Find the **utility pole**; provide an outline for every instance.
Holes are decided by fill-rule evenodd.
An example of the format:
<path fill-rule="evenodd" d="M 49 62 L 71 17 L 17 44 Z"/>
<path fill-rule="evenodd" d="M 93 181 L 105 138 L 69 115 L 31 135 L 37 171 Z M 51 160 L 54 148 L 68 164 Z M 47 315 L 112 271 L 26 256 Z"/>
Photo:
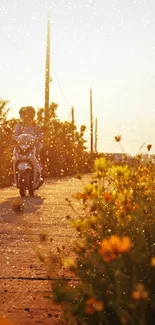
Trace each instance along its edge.
<path fill-rule="evenodd" d="M 96 116 L 95 123 L 95 151 L 97 154 L 97 118 Z"/>
<path fill-rule="evenodd" d="M 44 119 L 44 123 L 46 127 L 46 125 L 48 120 L 49 112 L 49 106 L 50 88 L 50 11 L 48 12 L 47 25 L 47 34 L 46 51 L 46 62 L 45 79 L 45 102 Z"/>
<path fill-rule="evenodd" d="M 92 89 L 90 89 L 90 151 L 93 152 L 93 120 L 92 105 Z"/>
<path fill-rule="evenodd" d="M 72 106 L 71 110 L 72 122 L 72 139 L 74 143 L 74 129 L 75 123 L 74 114 L 75 110 L 73 106 Z"/>

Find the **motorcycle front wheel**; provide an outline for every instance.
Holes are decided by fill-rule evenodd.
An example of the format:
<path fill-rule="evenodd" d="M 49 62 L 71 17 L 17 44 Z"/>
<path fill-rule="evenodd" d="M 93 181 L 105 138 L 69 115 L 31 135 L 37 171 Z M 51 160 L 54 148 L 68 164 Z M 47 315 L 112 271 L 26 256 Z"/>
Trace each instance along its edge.
<path fill-rule="evenodd" d="M 28 188 L 29 194 L 30 196 L 34 196 L 34 193 L 35 191 L 33 187 L 33 172 L 30 172 L 29 175 L 29 184 Z"/>
<path fill-rule="evenodd" d="M 21 197 L 25 197 L 26 195 L 26 182 L 24 173 L 21 173 L 19 179 L 19 192 Z"/>

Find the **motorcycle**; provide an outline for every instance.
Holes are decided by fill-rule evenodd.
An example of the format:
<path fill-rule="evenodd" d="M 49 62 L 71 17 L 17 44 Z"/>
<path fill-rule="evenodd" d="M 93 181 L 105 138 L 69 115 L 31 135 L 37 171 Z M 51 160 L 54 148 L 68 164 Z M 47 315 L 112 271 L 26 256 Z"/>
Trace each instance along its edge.
<path fill-rule="evenodd" d="M 41 179 L 41 167 L 36 155 L 36 147 L 35 145 L 37 140 L 36 136 L 34 136 L 30 134 L 21 134 L 14 139 L 16 144 L 15 145 L 13 152 L 13 166 L 14 180 L 14 184 L 19 190 L 20 196 L 22 197 L 26 196 L 26 191 L 28 190 L 30 196 L 33 196 L 35 191 L 36 190 L 40 187 Z"/>

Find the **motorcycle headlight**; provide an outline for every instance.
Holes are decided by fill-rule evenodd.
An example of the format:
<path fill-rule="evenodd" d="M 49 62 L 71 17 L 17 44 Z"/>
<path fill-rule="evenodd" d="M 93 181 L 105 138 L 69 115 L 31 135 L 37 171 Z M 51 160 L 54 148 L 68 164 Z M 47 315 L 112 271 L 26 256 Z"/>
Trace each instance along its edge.
<path fill-rule="evenodd" d="M 19 146 L 17 150 L 18 152 L 19 153 L 23 155 L 27 155 L 28 154 L 32 151 L 33 147 L 34 146 L 22 145 L 20 146 Z"/>

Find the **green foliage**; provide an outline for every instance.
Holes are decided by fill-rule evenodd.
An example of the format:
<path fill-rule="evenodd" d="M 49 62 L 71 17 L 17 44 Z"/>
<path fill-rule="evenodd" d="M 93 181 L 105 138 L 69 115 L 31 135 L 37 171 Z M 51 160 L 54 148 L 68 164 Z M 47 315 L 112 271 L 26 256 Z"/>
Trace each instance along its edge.
<path fill-rule="evenodd" d="M 82 125 L 78 133 L 75 123 L 73 126 L 72 122 L 64 121 L 66 122 L 61 122 L 58 118 L 56 112 L 58 105 L 55 103 L 51 103 L 49 113 L 49 118 L 44 129 L 45 138 L 44 139 L 44 147 L 42 153 L 42 160 L 44 167 L 45 176 L 56 176 L 73 175 L 77 173 L 82 173 L 90 171 L 91 169 L 88 164 L 89 153 L 86 150 L 86 141 L 84 138 L 84 134 L 86 127 Z M 44 124 L 43 113 L 43 109 L 38 110 L 38 122 Z"/>
<path fill-rule="evenodd" d="M 137 167 L 129 167 L 125 162 L 116 165 L 102 157 L 95 161 L 95 172 L 93 177 L 89 183 L 85 185 L 82 191 L 76 194 L 76 199 L 82 202 L 85 214 L 77 217 L 70 217 L 71 224 L 77 232 L 74 248 L 71 254 L 74 258 L 65 259 L 63 255 L 59 263 L 78 280 L 71 284 L 61 280 L 56 281 L 53 285 L 53 297 L 54 301 L 61 304 L 65 314 L 68 319 L 68 324 L 95 325 L 153 325 L 155 321 L 155 225 L 154 217 L 155 215 L 155 170 L 154 166 L 151 162 L 145 163 L 137 156 Z"/>
<path fill-rule="evenodd" d="M 13 178 L 12 177 L 12 150 L 13 146 L 12 139 L 12 131 L 14 126 L 17 122 L 15 119 L 7 120 L 7 115 L 9 111 L 8 107 L 7 109 L 8 102 L 1 100 L 0 101 L 0 144 L 1 142 L 0 151 L 0 186 L 5 186 L 10 184 Z"/>

